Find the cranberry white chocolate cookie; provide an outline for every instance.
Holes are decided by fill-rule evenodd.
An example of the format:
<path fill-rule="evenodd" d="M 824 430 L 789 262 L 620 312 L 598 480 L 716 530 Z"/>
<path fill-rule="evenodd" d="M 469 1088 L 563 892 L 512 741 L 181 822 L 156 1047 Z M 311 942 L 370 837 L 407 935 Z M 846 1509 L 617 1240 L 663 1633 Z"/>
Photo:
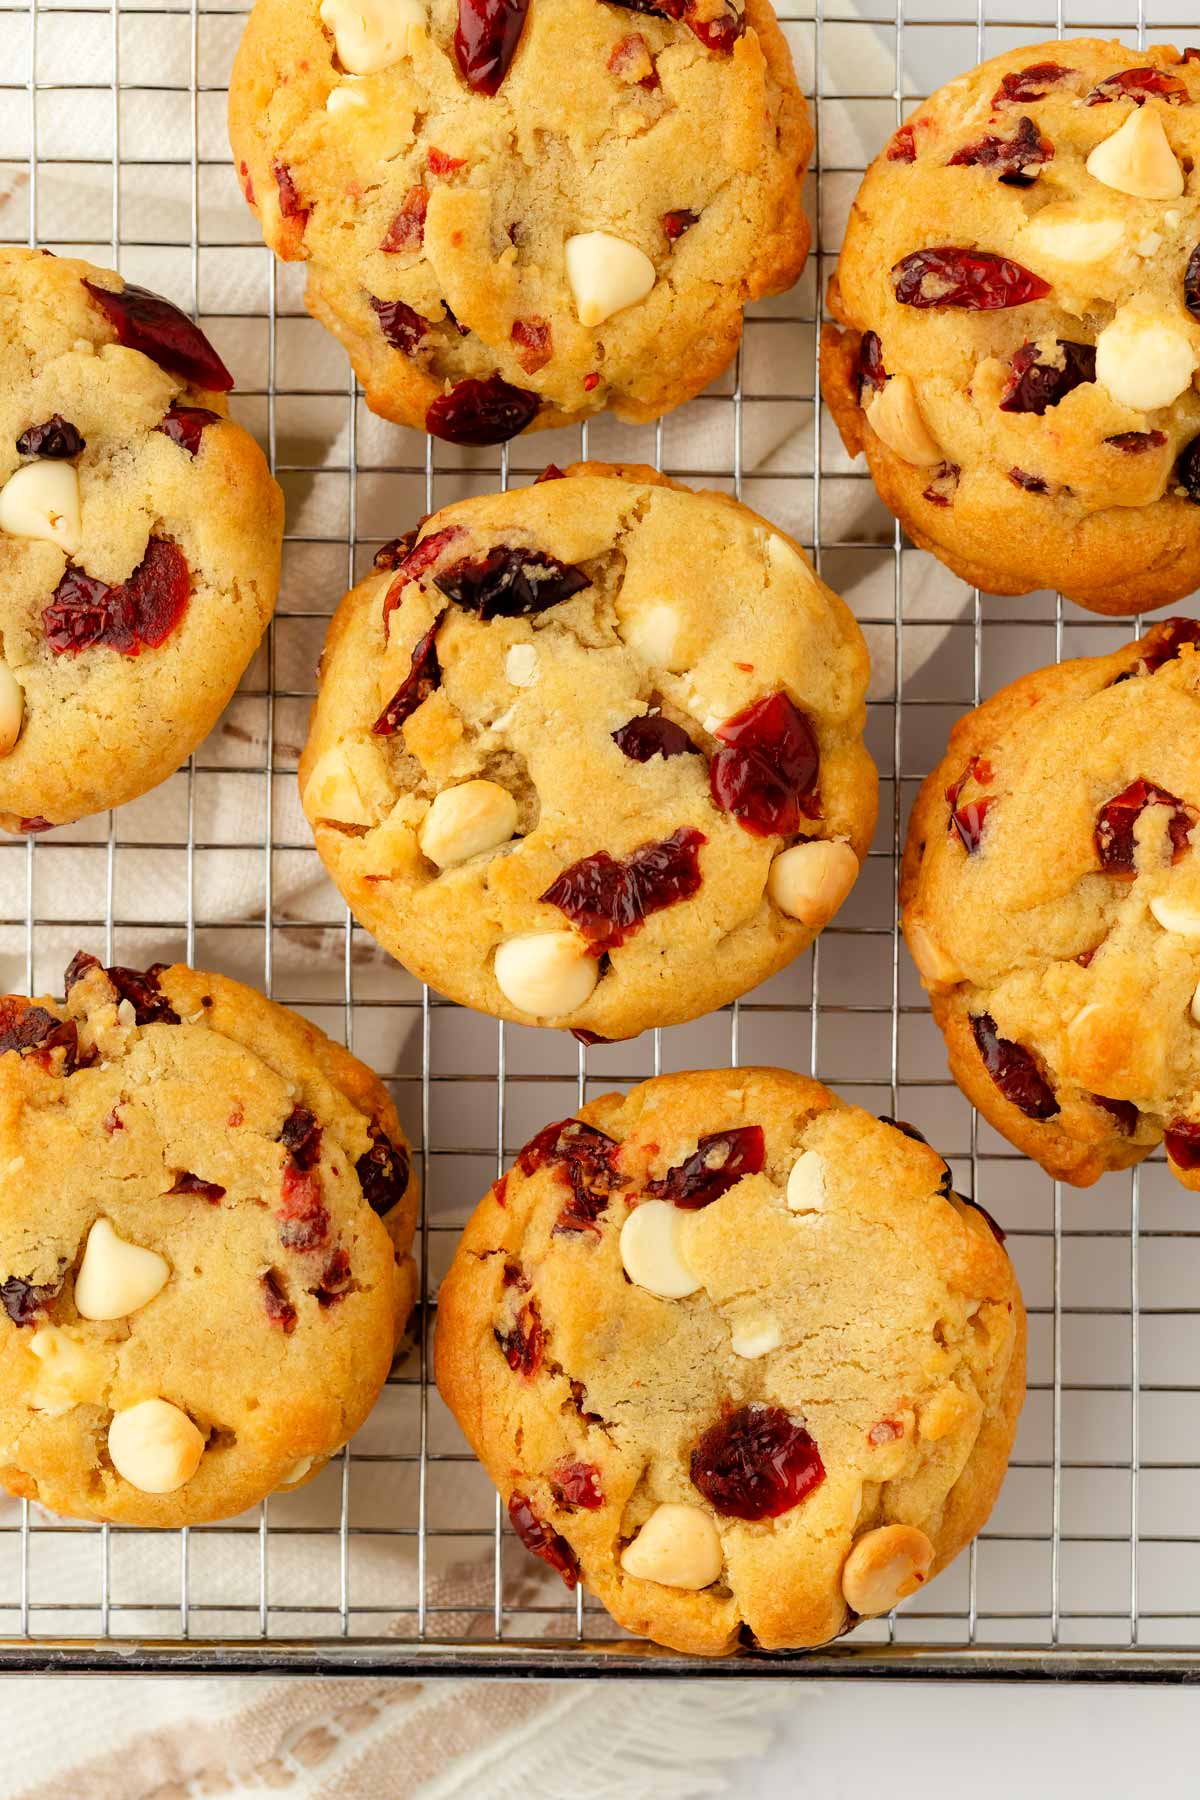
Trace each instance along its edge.
<path fill-rule="evenodd" d="M 307 307 L 344 344 L 375 412 L 464 446 L 496 444 L 526 430 L 578 421 L 609 407 L 626 420 L 650 420 L 701 391 L 735 355 L 747 302 L 792 286 L 810 242 L 801 186 L 814 139 L 785 41 L 768 0 L 256 0 L 234 68 L 229 105 L 233 151 L 245 195 L 277 256 L 308 262 Z"/>
<path fill-rule="evenodd" d="M 581 1579 L 623 1627 L 681 1651 L 720 1656 L 749 1641 L 771 1650 L 823 1644 L 865 1615 L 886 1612 L 948 1563 L 982 1527 L 1002 1482 L 1024 1393 L 1025 1321 L 1015 1275 L 991 1221 L 951 1192 L 948 1167 L 913 1131 L 847 1106 L 816 1082 L 775 1069 L 673 1074 L 600 1099 L 537 1135 L 475 1211 L 438 1298 L 436 1352 L 438 1387 L 500 1492 L 517 1535 L 572 1586 Z"/>
<path fill-rule="evenodd" d="M 967 581 L 1003 595 L 1054 587 L 1098 613 L 1133 613 L 1185 596 L 1200 583 L 1200 202 L 1192 165 L 1200 159 L 1200 61 L 1196 52 L 1075 38 L 1006 52 L 940 90 L 913 113 L 868 170 L 854 206 L 828 302 L 835 321 L 823 334 L 823 390 L 850 452 L 864 451 L 877 489 L 911 536 Z"/>
<path fill-rule="evenodd" d="M 362 1423 L 384 1383 L 416 1290 L 411 1247 L 418 1199 L 407 1146 L 385 1087 L 369 1070 L 305 1020 L 234 981 L 181 966 L 108 970 L 81 953 L 66 972 L 67 1001 L 0 998 L 0 1481 L 12 1492 L 68 1516 L 150 1526 L 179 1526 L 236 1515 L 270 1493 L 306 1482 Z"/>
<path fill-rule="evenodd" d="M 382 568 L 346 595 L 329 630 L 299 783 L 320 855 L 358 920 L 410 970 L 451 998 L 500 1017 L 613 1039 L 700 1015 L 746 992 L 801 952 L 847 896 L 869 843 L 876 812 L 876 773 L 862 742 L 868 658 L 857 624 L 788 538 L 726 496 L 680 489 L 649 470 L 584 464 L 528 488 L 452 504 L 381 555 Z"/>
<path fill-rule="evenodd" d="M 1143 639 L 1107 656 L 1080 659 L 1022 677 L 958 723 L 943 761 L 924 784 L 912 814 L 902 889 L 905 933 L 947 1042 L 951 1073 L 990 1123 L 1055 1177 L 1086 1186 L 1106 1171 L 1136 1164 L 1163 1142 L 1171 1171 L 1187 1188 L 1200 1189 L 1200 736 L 1200 621 L 1182 618 L 1159 623 Z"/>
<path fill-rule="evenodd" d="M 200 330 L 171 303 L 88 263 L 23 249 L 0 248 L 0 827 L 13 832 L 44 829 L 134 799 L 173 773 L 207 735 L 232 694 L 271 617 L 278 589 L 283 510 L 281 495 L 254 440 L 226 416 L 230 375 Z"/>

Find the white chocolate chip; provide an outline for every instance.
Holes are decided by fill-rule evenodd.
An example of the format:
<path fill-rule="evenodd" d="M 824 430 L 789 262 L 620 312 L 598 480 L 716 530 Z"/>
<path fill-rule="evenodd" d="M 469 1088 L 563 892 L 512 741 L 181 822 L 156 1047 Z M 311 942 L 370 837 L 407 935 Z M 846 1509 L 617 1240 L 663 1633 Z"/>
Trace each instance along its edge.
<path fill-rule="evenodd" d="M 870 402 L 866 415 L 873 431 L 902 460 L 915 467 L 928 467 L 944 461 L 943 452 L 931 435 L 922 417 L 911 378 L 904 373 L 892 376 Z"/>
<path fill-rule="evenodd" d="M 566 930 L 524 934 L 502 943 L 496 951 L 494 967 L 497 986 L 514 1007 L 534 1017 L 551 1019 L 568 1015 L 586 1003 L 598 981 L 598 961 L 590 955 L 582 939 Z"/>
<path fill-rule="evenodd" d="M 82 539 L 78 474 L 69 462 L 42 460 L 19 468 L 0 491 L 0 529 L 13 536 L 54 543 L 70 557 L 79 552 Z"/>
<path fill-rule="evenodd" d="M 851 845 L 840 841 L 813 840 L 792 846 L 774 859 L 768 876 L 767 893 L 775 905 L 788 916 L 810 927 L 822 927 L 833 917 L 848 896 L 859 874 L 859 861 Z"/>
<path fill-rule="evenodd" d="M 279 1487 L 283 1488 L 292 1487 L 304 1479 L 309 1473 L 315 1460 L 314 1456 L 310 1455 L 300 1459 L 280 1480 Z"/>
<path fill-rule="evenodd" d="M 523 643 L 513 645 L 507 653 L 505 661 L 505 677 L 511 685 L 523 688 L 531 685 L 537 680 L 539 661 L 537 651 L 533 645 Z"/>
<path fill-rule="evenodd" d="M 683 1253 L 682 1238 L 687 1216 L 670 1201 L 649 1200 L 641 1203 L 629 1214 L 621 1230 L 619 1246 L 625 1272 L 633 1283 L 662 1298 L 682 1298 L 696 1291 L 702 1284 L 687 1264 Z"/>
<path fill-rule="evenodd" d="M 117 1022 L 123 1029 L 133 1029 L 137 1022 L 136 1008 L 128 998 L 123 998 L 118 1003 L 116 1010 Z"/>
<path fill-rule="evenodd" d="M 652 290 L 657 279 L 654 265 L 642 250 L 625 240 L 604 231 L 593 231 L 569 237 L 565 246 L 567 274 L 575 301 L 578 318 L 585 327 L 598 325 L 620 311 L 644 299 Z"/>
<path fill-rule="evenodd" d="M 782 1333 L 777 1320 L 771 1314 L 753 1313 L 741 1317 L 731 1329 L 731 1347 L 737 1356 L 750 1360 L 757 1359 L 779 1347 L 782 1341 Z"/>
<path fill-rule="evenodd" d="M 309 774 L 304 790 L 303 801 L 309 816 L 316 820 L 351 825 L 372 826 L 378 822 L 378 812 L 369 803 L 357 778 L 346 747 L 342 745 L 334 745 L 321 756 Z"/>
<path fill-rule="evenodd" d="M 800 551 L 778 534 L 772 532 L 767 541 L 768 560 L 776 572 L 806 576 L 811 573 L 809 566 Z"/>
<path fill-rule="evenodd" d="M 963 979 L 962 971 L 931 933 L 925 923 L 910 917 L 905 924 L 905 934 L 910 952 L 926 986 L 932 989 L 943 989 L 955 985 Z"/>
<path fill-rule="evenodd" d="M 1133 197 L 1154 200 L 1174 199 L 1182 195 L 1184 188 L 1183 170 L 1170 145 L 1160 114 L 1147 104 L 1134 108 L 1116 131 L 1096 145 L 1086 160 L 1087 172 L 1105 186 Z"/>
<path fill-rule="evenodd" d="M 854 1544 L 842 1571 L 842 1591 L 848 1606 L 861 1616 L 873 1616 L 888 1612 L 923 1584 L 934 1561 L 934 1546 L 925 1533 L 910 1525 L 894 1524 L 869 1531 Z"/>
<path fill-rule="evenodd" d="M 1155 919 L 1164 930 L 1185 937 L 1193 938 L 1200 937 L 1200 914 L 1194 908 L 1165 896 L 1157 896 L 1149 901 L 1149 909 Z"/>
<path fill-rule="evenodd" d="M 51 1415 L 60 1415 L 80 1404 L 100 1404 L 103 1398 L 107 1374 L 105 1360 L 69 1330 L 52 1325 L 45 1325 L 35 1330 L 27 1347 L 40 1364 L 30 1398 L 30 1404 L 34 1410 Z"/>
<path fill-rule="evenodd" d="M 676 649 L 680 633 L 680 618 L 675 608 L 664 602 L 655 602 L 636 611 L 620 621 L 619 628 L 624 644 L 647 662 L 672 671 L 675 667 Z"/>
<path fill-rule="evenodd" d="M 427 28 L 428 16 L 425 0 L 322 0 L 320 11 L 321 20 L 334 36 L 338 59 L 349 74 L 366 75 L 387 67 L 412 54 L 414 33 L 421 33 Z"/>
<path fill-rule="evenodd" d="M 1167 209 L 1163 216 L 1164 222 L 1168 229 L 1174 230 L 1180 225 L 1182 217 L 1181 213 L 1175 209 Z"/>
<path fill-rule="evenodd" d="M 1145 234 L 1132 245 L 1136 255 L 1143 259 L 1150 259 L 1157 255 L 1162 246 L 1164 240 L 1160 233 L 1152 231 Z"/>
<path fill-rule="evenodd" d="M 77 1311 L 85 1319 L 103 1321 L 123 1318 L 142 1308 L 161 1291 L 170 1277 L 170 1266 L 160 1254 L 122 1239 L 107 1219 L 99 1218 L 91 1227 L 75 1284 L 74 1298 Z"/>
<path fill-rule="evenodd" d="M 367 111 L 368 103 L 366 97 L 348 83 L 343 83 L 330 91 L 326 101 L 326 112 L 333 116 L 341 115 L 353 111 Z"/>
<path fill-rule="evenodd" d="M 1118 403 L 1144 413 L 1171 404 L 1189 385 L 1198 361 L 1196 350 L 1186 331 L 1165 317 L 1157 317 L 1129 304 L 1119 310 L 1112 321 L 1100 332 L 1096 345 L 1096 378 Z"/>
<path fill-rule="evenodd" d="M 8 755 L 16 745 L 22 728 L 24 716 L 24 692 L 6 662 L 0 661 L 0 756 Z"/>
<path fill-rule="evenodd" d="M 789 1175 L 787 1187 L 787 1206 L 793 1212 L 818 1212 L 824 1209 L 827 1197 L 824 1158 L 816 1151 L 801 1151 Z"/>
<path fill-rule="evenodd" d="M 204 1452 L 205 1438 L 185 1412 L 166 1400 L 154 1397 L 114 1414 L 108 1430 L 108 1454 L 117 1473 L 139 1491 L 154 1494 L 174 1492 L 194 1476 Z"/>
<path fill-rule="evenodd" d="M 1193 995 L 1191 1005 L 1191 1015 L 1195 1023 L 1200 1024 L 1200 983 L 1198 983 Z"/>
<path fill-rule="evenodd" d="M 497 848 L 511 839 L 516 831 L 518 812 L 517 803 L 507 789 L 491 781 L 479 779 L 448 789 L 437 795 L 418 831 L 418 839 L 423 854 L 441 869 Z"/>
<path fill-rule="evenodd" d="M 680 1589 L 697 1591 L 711 1585 L 720 1575 L 724 1560 L 720 1539 L 711 1517 L 699 1508 L 675 1503 L 659 1504 L 633 1541 L 621 1553 L 622 1570 L 633 1577 Z"/>
<path fill-rule="evenodd" d="M 1062 203 L 1044 208 L 1033 217 L 1021 232 L 1022 254 L 1037 262 L 1045 259 L 1072 267 L 1085 267 L 1105 262 L 1116 252 L 1126 234 L 1122 220 L 1110 216 L 1090 217 L 1080 216 L 1074 204 Z"/>

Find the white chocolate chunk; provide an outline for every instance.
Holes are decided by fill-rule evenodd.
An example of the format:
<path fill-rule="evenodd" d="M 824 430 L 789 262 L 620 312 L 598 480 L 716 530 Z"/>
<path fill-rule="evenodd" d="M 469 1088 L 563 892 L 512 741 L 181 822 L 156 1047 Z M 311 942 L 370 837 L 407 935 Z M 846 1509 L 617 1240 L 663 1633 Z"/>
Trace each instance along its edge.
<path fill-rule="evenodd" d="M 318 820 L 329 820 L 344 824 L 370 826 L 379 821 L 368 804 L 354 773 L 344 746 L 335 744 L 321 756 L 309 775 L 304 792 L 304 803 L 310 815 Z"/>
<path fill-rule="evenodd" d="M 448 789 L 437 795 L 418 831 L 418 839 L 423 854 L 441 869 L 497 848 L 511 839 L 516 831 L 518 811 L 516 802 L 510 793 L 497 783 L 479 778 Z"/>
<path fill-rule="evenodd" d="M 326 103 L 326 112 L 333 116 L 343 115 L 355 111 L 365 111 L 369 107 L 365 96 L 348 83 L 343 83 L 330 91 Z"/>
<path fill-rule="evenodd" d="M 0 661 L 0 756 L 8 755 L 16 745 L 22 728 L 24 716 L 24 692 L 6 662 Z"/>
<path fill-rule="evenodd" d="M 779 1347 L 782 1341 L 782 1333 L 777 1320 L 769 1314 L 752 1313 L 743 1316 L 733 1326 L 731 1332 L 731 1347 L 736 1355 L 749 1360 L 757 1359 Z"/>
<path fill-rule="evenodd" d="M 80 1404 L 99 1404 L 103 1399 L 107 1373 L 104 1359 L 68 1329 L 47 1324 L 35 1330 L 27 1346 L 40 1365 L 30 1397 L 30 1404 L 34 1410 L 52 1415 L 60 1415 Z"/>
<path fill-rule="evenodd" d="M 85 1319 L 103 1321 L 124 1318 L 143 1307 L 160 1292 L 170 1277 L 170 1266 L 160 1254 L 122 1239 L 107 1218 L 99 1218 L 90 1230 L 75 1285 L 74 1298 L 77 1311 Z"/>
<path fill-rule="evenodd" d="M 802 1151 L 793 1166 L 787 1183 L 787 1205 L 792 1212 L 820 1212 L 826 1204 L 825 1161 L 816 1151 Z"/>
<path fill-rule="evenodd" d="M 501 944 L 495 954 L 495 976 L 502 993 L 514 1007 L 534 1017 L 551 1019 L 566 1016 L 584 1005 L 598 983 L 598 961 L 589 954 L 582 939 L 566 930 L 524 934 Z"/>
<path fill-rule="evenodd" d="M 641 608 L 620 622 L 620 630 L 623 640 L 628 647 L 649 663 L 672 669 L 680 632 L 680 618 L 675 608 L 664 602 L 657 602 Z"/>
<path fill-rule="evenodd" d="M 166 1400 L 154 1397 L 114 1414 L 108 1430 L 108 1454 L 117 1473 L 139 1491 L 155 1494 L 174 1492 L 194 1476 L 204 1452 L 205 1438 L 185 1412 Z"/>
<path fill-rule="evenodd" d="M 802 553 L 779 534 L 773 532 L 767 539 L 768 561 L 777 572 L 788 574 L 796 574 L 806 577 L 812 573 Z"/>
<path fill-rule="evenodd" d="M 943 452 L 931 435 L 922 416 L 911 379 L 905 373 L 892 376 L 870 402 L 866 415 L 872 429 L 897 456 L 912 466 L 927 467 L 943 461 Z"/>
<path fill-rule="evenodd" d="M 1180 901 L 1173 900 L 1168 896 L 1157 896 L 1149 901 L 1149 909 L 1155 919 L 1164 930 L 1188 938 L 1200 938 L 1200 912 Z"/>
<path fill-rule="evenodd" d="M 1134 242 L 1133 247 L 1135 254 L 1141 258 L 1148 260 L 1156 256 L 1164 241 L 1161 234 L 1151 230 Z"/>
<path fill-rule="evenodd" d="M 662 1298 L 682 1298 L 696 1291 L 702 1284 L 687 1264 L 683 1251 L 682 1238 L 687 1216 L 669 1201 L 649 1200 L 641 1203 L 629 1214 L 621 1230 L 619 1246 L 625 1272 L 633 1283 Z"/>
<path fill-rule="evenodd" d="M 81 517 L 78 474 L 69 462 L 42 460 L 19 468 L 0 491 L 0 529 L 13 536 L 54 543 L 69 556 L 75 555 L 81 547 Z"/>
<path fill-rule="evenodd" d="M 322 0 L 320 15 L 322 22 L 333 34 L 339 61 L 347 72 L 354 75 L 366 75 L 387 67 L 413 53 L 413 34 L 427 29 L 428 16 L 426 0 Z"/>
<path fill-rule="evenodd" d="M 1182 195 L 1184 188 L 1183 170 L 1171 147 L 1159 112 L 1148 105 L 1134 107 L 1116 131 L 1096 145 L 1086 160 L 1087 172 L 1107 187 L 1134 197 L 1155 200 L 1173 199 Z"/>
<path fill-rule="evenodd" d="M 915 919 L 910 919 L 906 921 L 905 934 L 910 952 L 927 988 L 940 990 L 953 986 L 963 979 L 962 971 L 931 933 L 925 924 Z"/>
<path fill-rule="evenodd" d="M 533 644 L 514 644 L 508 651 L 505 661 L 505 675 L 510 684 L 517 687 L 526 687 L 531 685 L 537 680 L 539 661 L 537 651 Z"/>
<path fill-rule="evenodd" d="M 848 1606 L 863 1617 L 887 1613 L 924 1583 L 934 1560 L 934 1546 L 925 1533 L 910 1525 L 894 1524 L 869 1531 L 855 1543 L 843 1568 L 842 1591 Z"/>
<path fill-rule="evenodd" d="M 1131 305 L 1125 305 L 1099 335 L 1096 345 L 1096 378 L 1118 403 L 1144 413 L 1170 404 L 1189 387 L 1198 359 L 1196 349 L 1185 329 L 1165 317 L 1157 317 Z"/>
<path fill-rule="evenodd" d="M 1200 983 L 1198 983 L 1193 995 L 1190 1009 L 1193 1021 L 1200 1025 Z"/>
<path fill-rule="evenodd" d="M 657 279 L 654 265 L 641 249 L 605 231 L 593 231 L 575 235 L 567 240 L 565 249 L 568 280 L 574 297 L 579 320 L 585 327 L 598 325 L 620 311 L 644 299 L 652 290 Z"/>
<path fill-rule="evenodd" d="M 1126 234 L 1122 220 L 1111 216 L 1093 217 L 1080 216 L 1073 203 L 1051 204 L 1035 214 L 1021 232 L 1022 254 L 1036 263 L 1045 260 L 1074 267 L 1084 267 L 1103 263 L 1116 252 Z"/>
<path fill-rule="evenodd" d="M 814 840 L 792 846 L 774 859 L 768 876 L 767 893 L 776 906 L 787 915 L 810 927 L 823 927 L 839 909 L 849 894 L 859 873 L 859 860 L 850 845 L 840 841 Z"/>
<path fill-rule="evenodd" d="M 622 1569 L 633 1577 L 680 1589 L 697 1591 L 712 1584 L 722 1572 L 723 1555 L 720 1539 L 711 1517 L 699 1508 L 675 1503 L 663 1503 L 658 1506 L 636 1537 L 621 1554 Z"/>
<path fill-rule="evenodd" d="M 280 1488 L 292 1487 L 304 1479 L 309 1473 L 315 1460 L 314 1456 L 310 1455 L 301 1458 L 281 1479 L 279 1483 Z"/>

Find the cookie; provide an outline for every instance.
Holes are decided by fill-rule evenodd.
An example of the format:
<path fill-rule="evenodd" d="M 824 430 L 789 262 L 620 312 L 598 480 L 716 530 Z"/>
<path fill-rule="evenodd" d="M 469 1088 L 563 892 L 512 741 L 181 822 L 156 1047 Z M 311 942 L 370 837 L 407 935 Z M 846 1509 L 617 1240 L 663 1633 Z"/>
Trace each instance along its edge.
<path fill-rule="evenodd" d="M 870 840 L 876 812 L 876 773 L 862 742 L 868 661 L 859 628 L 789 539 L 723 494 L 690 492 L 643 468 L 584 464 L 528 488 L 452 504 L 381 556 L 386 565 L 345 596 L 329 630 L 299 783 L 321 858 L 359 921 L 413 973 L 453 999 L 504 1019 L 565 1026 L 608 1040 L 695 1017 L 742 995 L 802 952 L 848 894 Z"/>
<path fill-rule="evenodd" d="M 1173 618 L 1111 655 L 1079 659 L 1023 677 L 957 723 L 944 760 L 927 779 L 912 812 L 902 885 L 905 932 L 947 1043 L 952 1075 L 991 1124 L 1054 1176 L 1081 1186 L 1140 1161 L 1164 1142 L 1171 1172 L 1187 1187 L 1200 1190 L 1200 745 L 1194 711 L 1200 701 L 1200 621 Z"/>
<path fill-rule="evenodd" d="M 915 111 L 868 170 L 853 208 L 828 302 L 835 321 L 823 334 L 823 390 L 850 453 L 864 452 L 879 493 L 915 541 L 969 583 L 1005 595 L 1049 587 L 1100 613 L 1129 614 L 1179 598 L 1200 584 L 1200 312 L 1200 194 L 1189 172 L 1200 157 L 1200 68 L 1195 53 L 1077 38 L 1009 51 L 943 88 Z"/>
<path fill-rule="evenodd" d="M 170 1528 L 227 1517 L 311 1478 L 362 1423 L 382 1387 L 416 1293 L 412 1243 L 418 1199 L 407 1144 L 384 1086 L 370 1071 L 308 1022 L 236 982 L 181 966 L 107 970 L 81 953 L 66 972 L 67 1001 L 0 998 L 0 1480 L 11 1492 L 73 1517 Z"/>
<path fill-rule="evenodd" d="M 226 417 L 232 378 L 200 330 L 171 303 L 85 262 L 22 249 L 0 248 L 0 827 L 13 833 L 45 829 L 132 800 L 172 774 L 208 734 L 233 693 L 271 617 L 279 586 L 283 499 L 253 438 Z"/>
<path fill-rule="evenodd" d="M 464 446 L 497 444 L 524 430 L 583 421 L 607 407 L 628 421 L 650 421 L 704 389 L 735 356 L 747 302 L 788 289 L 801 272 L 810 239 L 800 190 L 814 139 L 785 41 L 767 0 L 458 0 L 257 0 L 235 63 L 230 92 L 230 134 L 243 190 L 277 256 L 308 262 L 307 308 L 344 344 L 374 412 Z"/>
<path fill-rule="evenodd" d="M 1004 1476 L 1024 1389 L 1025 1322 L 1015 1274 L 988 1217 L 950 1191 L 948 1167 L 915 1133 L 846 1105 L 819 1083 L 776 1069 L 673 1074 L 600 1099 L 537 1135 L 475 1211 L 438 1297 L 436 1355 L 438 1387 L 505 1502 L 514 1531 L 572 1585 L 581 1580 L 624 1628 L 678 1650 L 717 1656 L 752 1641 L 769 1650 L 819 1645 L 849 1628 L 858 1616 L 885 1612 L 947 1564 L 983 1526 Z"/>

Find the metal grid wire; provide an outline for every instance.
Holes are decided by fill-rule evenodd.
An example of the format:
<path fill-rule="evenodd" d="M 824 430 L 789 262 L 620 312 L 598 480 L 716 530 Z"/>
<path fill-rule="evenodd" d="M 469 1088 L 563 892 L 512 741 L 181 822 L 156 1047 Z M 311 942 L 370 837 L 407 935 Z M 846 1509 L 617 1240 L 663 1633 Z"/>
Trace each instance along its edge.
<path fill-rule="evenodd" d="M 289 502 L 284 582 L 277 620 L 218 732 L 165 788 L 120 812 L 0 849 L 0 988 L 52 992 L 76 946 L 128 964 L 178 957 L 252 981 L 346 1040 L 388 1080 L 423 1167 L 425 1198 L 418 1248 L 425 1296 L 413 1339 L 363 1433 L 311 1487 L 223 1525 L 168 1534 L 72 1524 L 17 1501 L 0 1510 L 0 1666 L 526 1670 L 577 1673 L 678 1670 L 682 1660 L 618 1636 L 603 1613 L 525 1558 L 429 1379 L 436 1287 L 474 1200 L 534 1129 L 589 1097 L 666 1069 L 768 1061 L 808 1070 L 857 1103 L 914 1121 L 951 1158 L 957 1184 L 1004 1221 L 1030 1310 L 1030 1392 L 1006 1488 L 986 1531 L 920 1601 L 814 1656 L 740 1658 L 711 1672 L 1168 1674 L 1200 1669 L 1200 1382 L 1199 1231 L 1160 1159 L 1081 1194 L 1052 1183 L 976 1119 L 954 1086 L 895 923 L 897 866 L 908 802 L 960 712 L 1027 668 L 1124 641 L 1129 625 L 1087 617 L 1049 594 L 1008 602 L 970 591 L 906 543 L 815 403 L 818 308 L 860 170 L 920 97 L 987 54 L 1053 36 L 1095 30 L 1139 45 L 1187 30 L 1170 0 L 1153 22 L 1128 1 L 998 0 L 986 16 L 952 0 L 852 0 L 778 5 L 819 130 L 811 198 L 815 251 L 794 293 L 754 310 L 732 375 L 682 413 L 640 430 L 604 420 L 490 453 L 461 452 L 374 421 L 332 341 L 303 316 L 298 272 L 275 264 L 237 196 L 224 130 L 224 87 L 249 0 L 0 0 L 0 239 L 88 255 L 191 306 L 240 378 L 235 413 L 263 439 Z M 862 880 L 842 914 L 805 959 L 744 1001 L 696 1024 L 597 1049 L 475 1017 L 420 988 L 372 947 L 322 876 L 293 794 L 314 665 L 332 605 L 381 543 L 436 507 L 588 452 L 728 489 L 796 534 L 858 614 L 873 654 L 868 738 L 882 775 L 881 827 Z"/>

